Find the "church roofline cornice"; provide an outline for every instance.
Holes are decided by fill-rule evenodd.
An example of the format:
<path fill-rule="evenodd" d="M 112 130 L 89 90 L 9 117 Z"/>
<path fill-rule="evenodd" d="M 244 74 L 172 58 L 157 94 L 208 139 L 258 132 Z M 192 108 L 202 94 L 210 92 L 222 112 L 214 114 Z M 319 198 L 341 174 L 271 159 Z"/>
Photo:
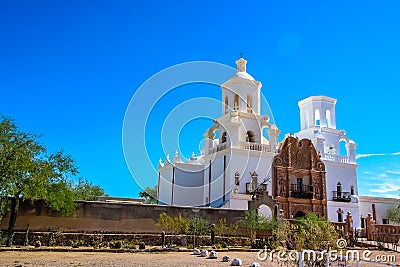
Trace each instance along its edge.
<path fill-rule="evenodd" d="M 319 101 L 324 101 L 330 103 L 336 104 L 337 100 L 337 99 L 325 96 L 311 96 L 309 97 L 299 101 L 298 104 L 299 108 L 300 107 L 310 102 Z"/>
<path fill-rule="evenodd" d="M 259 81 L 253 80 L 237 77 L 231 77 L 225 82 L 221 85 L 221 88 L 225 90 L 234 91 L 233 89 L 230 89 L 230 85 L 241 84 L 246 84 L 255 86 L 259 89 L 261 89 L 262 85 L 263 84 Z"/>

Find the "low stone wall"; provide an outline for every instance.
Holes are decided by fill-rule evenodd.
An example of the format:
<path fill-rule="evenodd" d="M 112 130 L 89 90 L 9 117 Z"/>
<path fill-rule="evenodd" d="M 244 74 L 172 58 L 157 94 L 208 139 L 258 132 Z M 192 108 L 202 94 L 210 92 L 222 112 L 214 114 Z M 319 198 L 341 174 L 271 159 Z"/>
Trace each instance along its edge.
<path fill-rule="evenodd" d="M 377 241 L 388 243 L 398 243 L 400 239 L 400 226 L 396 225 L 388 225 L 376 224 L 372 226 L 375 228 L 375 232 L 374 239 Z"/>
<path fill-rule="evenodd" d="M 25 230 L 48 232 L 46 231 L 65 232 L 87 232 L 91 233 L 96 232 L 121 233 L 160 233 L 161 229 L 156 224 L 161 213 L 165 212 L 170 216 L 177 216 L 180 214 L 186 218 L 200 217 L 206 219 L 211 223 L 217 223 L 220 218 L 226 218 L 227 224 L 238 223 L 245 216 L 243 211 L 223 209 L 207 208 L 199 208 L 153 205 L 149 205 L 137 203 L 113 203 L 97 201 L 88 201 L 78 202 L 79 206 L 73 216 L 68 216 L 64 217 L 53 211 L 42 201 L 37 201 L 33 203 L 26 201 L 21 202 L 15 227 L 16 231 L 27 231 Z M 2 221 L 0 225 L 0 229 L 7 230 L 9 218 L 8 214 Z"/>
<path fill-rule="evenodd" d="M 162 246 L 162 239 L 161 234 L 127 234 L 105 233 L 93 233 L 89 234 L 83 233 L 71 233 L 49 232 L 28 232 L 15 232 L 13 240 L 13 244 L 19 246 L 26 246 L 24 245 L 34 246 L 37 241 L 40 241 L 41 246 L 45 246 L 49 247 L 56 246 L 67 246 L 103 248 L 122 248 L 137 249 L 139 244 L 143 242 L 147 246 Z M 166 235 L 165 242 L 166 245 L 186 246 L 193 243 L 193 235 Z M 249 245 L 249 239 L 242 237 L 215 237 L 215 244 L 225 244 L 231 246 L 244 246 Z M 203 245 L 211 245 L 211 236 L 196 236 L 196 244 Z M 117 242 L 121 242 L 121 247 L 116 247 Z"/>

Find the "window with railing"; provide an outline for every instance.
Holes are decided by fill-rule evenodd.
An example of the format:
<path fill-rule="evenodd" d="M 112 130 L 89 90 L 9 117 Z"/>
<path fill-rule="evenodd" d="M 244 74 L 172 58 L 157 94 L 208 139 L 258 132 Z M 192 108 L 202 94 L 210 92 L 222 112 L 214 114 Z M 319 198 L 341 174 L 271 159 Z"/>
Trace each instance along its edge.
<path fill-rule="evenodd" d="M 256 193 L 261 194 L 267 191 L 267 184 L 260 184 L 250 183 L 246 183 L 246 194 L 251 194 Z"/>
<path fill-rule="evenodd" d="M 344 202 L 350 202 L 351 200 L 351 192 L 332 191 L 333 197 L 333 201 Z"/>
<path fill-rule="evenodd" d="M 297 184 L 290 184 L 291 197 L 299 198 L 303 198 L 312 199 L 314 190 L 313 191 L 313 186 L 309 185 L 306 185 L 299 182 L 295 183 Z"/>

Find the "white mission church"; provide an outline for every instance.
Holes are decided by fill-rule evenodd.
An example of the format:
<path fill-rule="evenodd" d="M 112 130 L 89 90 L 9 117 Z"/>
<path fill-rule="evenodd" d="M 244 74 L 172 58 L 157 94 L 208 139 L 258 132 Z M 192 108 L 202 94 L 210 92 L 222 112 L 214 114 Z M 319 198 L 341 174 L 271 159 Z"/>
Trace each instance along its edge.
<path fill-rule="evenodd" d="M 289 218 L 301 216 L 308 211 L 313 211 L 335 222 L 342 222 L 350 211 L 354 221 L 354 227 L 363 227 L 368 213 L 372 214 L 377 223 L 389 223 L 386 217 L 386 209 L 395 203 L 395 199 L 359 196 L 357 182 L 356 143 L 347 136 L 346 131 L 336 129 L 335 105 L 336 99 L 324 96 L 313 96 L 299 101 L 301 130 L 293 136 L 287 135 L 281 143 L 277 142 L 280 131 L 276 125 L 271 124 L 267 115 L 260 114 L 260 92 L 262 84 L 247 73 L 246 60 L 241 58 L 236 61 L 237 69 L 236 73 L 221 85 L 222 95 L 221 117 L 214 119 L 214 125 L 204 133 L 205 144 L 200 152 L 200 156 L 192 156 L 189 161 L 183 163 L 177 152 L 171 161 L 168 156 L 165 162 L 159 161 L 158 194 L 159 204 L 164 205 L 225 208 L 238 210 L 257 209 L 266 216 L 280 215 Z M 219 137 L 215 138 L 218 130 Z"/>

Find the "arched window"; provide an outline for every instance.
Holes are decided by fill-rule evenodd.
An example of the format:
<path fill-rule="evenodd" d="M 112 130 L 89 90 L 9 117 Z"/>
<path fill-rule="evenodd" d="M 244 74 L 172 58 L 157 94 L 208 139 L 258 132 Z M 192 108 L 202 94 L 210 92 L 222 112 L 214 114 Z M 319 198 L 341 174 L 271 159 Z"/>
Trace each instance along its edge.
<path fill-rule="evenodd" d="M 227 95 L 225 98 L 225 107 L 224 105 L 225 114 L 227 114 L 229 110 L 229 106 L 228 97 Z"/>
<path fill-rule="evenodd" d="M 320 126 L 320 119 L 321 121 L 320 112 L 318 108 L 317 110 L 316 108 L 314 117 L 315 121 L 315 126 Z"/>
<path fill-rule="evenodd" d="M 234 110 L 237 110 L 235 111 L 239 110 L 239 95 L 237 94 L 235 94 L 234 101 Z"/>
<path fill-rule="evenodd" d="M 219 145 L 219 140 L 220 142 L 219 136 L 220 138 L 219 129 L 215 129 L 217 130 L 214 130 L 213 135 L 211 139 L 212 139 L 212 146 L 215 147 Z"/>
<path fill-rule="evenodd" d="M 338 182 L 337 185 L 337 193 L 338 197 L 342 197 L 340 196 L 342 191 L 342 186 L 340 182 Z"/>
<path fill-rule="evenodd" d="M 343 140 L 343 139 L 339 141 L 339 145 L 340 153 L 341 156 L 348 156 L 347 149 L 347 145 L 346 140 Z"/>
<path fill-rule="evenodd" d="M 249 93 L 247 96 L 247 111 L 248 113 L 252 113 L 252 97 Z"/>
<path fill-rule="evenodd" d="M 332 127 L 332 123 L 331 112 L 328 108 L 328 110 L 326 110 L 326 125 L 327 123 L 326 127 L 328 128 L 331 128 Z"/>
<path fill-rule="evenodd" d="M 235 175 L 234 179 L 235 177 L 235 185 L 239 185 L 240 176 L 239 172 L 236 172 Z"/>
<path fill-rule="evenodd" d="M 221 143 L 226 143 L 227 139 L 226 137 L 227 133 L 225 132 L 224 131 L 221 137 Z"/>
<path fill-rule="evenodd" d="M 254 142 L 252 143 L 256 142 L 256 137 L 253 131 L 247 131 L 246 136 L 246 142 Z"/>
<path fill-rule="evenodd" d="M 352 185 L 350 189 L 351 191 L 350 190 L 351 195 L 352 195 L 356 194 L 354 192 L 354 186 Z"/>
<path fill-rule="evenodd" d="M 344 213 L 342 209 L 340 207 L 337 211 L 338 217 L 338 222 L 343 222 L 343 213 Z"/>
<path fill-rule="evenodd" d="M 257 188 L 258 184 L 258 175 L 255 171 L 251 174 L 252 182 L 252 191 L 253 191 Z"/>

